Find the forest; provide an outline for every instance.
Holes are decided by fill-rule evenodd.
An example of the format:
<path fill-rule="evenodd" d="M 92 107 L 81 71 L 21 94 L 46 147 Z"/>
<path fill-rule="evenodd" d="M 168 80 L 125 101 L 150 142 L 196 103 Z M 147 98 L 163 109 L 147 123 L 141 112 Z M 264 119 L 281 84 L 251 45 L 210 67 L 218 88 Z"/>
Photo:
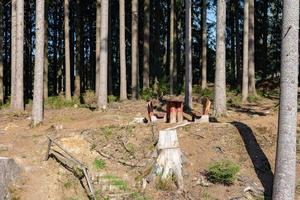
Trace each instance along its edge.
<path fill-rule="evenodd" d="M 299 95 L 299 0 L 163 0 L 159 1 L 153 0 L 0 0 L 0 199 L 205 199 L 261 199 L 290 200 L 300 198 L 300 182 L 296 179 L 300 174 L 300 166 L 298 161 L 300 130 L 298 114 L 300 110 Z"/>

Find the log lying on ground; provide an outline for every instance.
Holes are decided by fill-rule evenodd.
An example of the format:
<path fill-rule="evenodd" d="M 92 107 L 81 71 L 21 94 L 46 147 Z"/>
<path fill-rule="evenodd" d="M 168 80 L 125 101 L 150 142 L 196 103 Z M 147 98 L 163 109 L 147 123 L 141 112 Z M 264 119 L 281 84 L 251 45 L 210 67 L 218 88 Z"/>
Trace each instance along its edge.
<path fill-rule="evenodd" d="M 17 176 L 20 172 L 20 168 L 12 158 L 0 157 L 0 199 L 10 199 L 8 188 L 8 186 L 10 182 L 15 180 Z"/>
<path fill-rule="evenodd" d="M 183 189 L 182 163 L 182 153 L 179 147 L 179 143 L 176 129 L 172 129 L 170 130 L 163 130 L 159 132 L 159 140 L 157 146 L 158 151 L 159 153 L 154 169 L 154 173 L 160 175 L 162 180 L 166 180 L 170 177 L 176 176 L 176 184 L 179 190 Z"/>

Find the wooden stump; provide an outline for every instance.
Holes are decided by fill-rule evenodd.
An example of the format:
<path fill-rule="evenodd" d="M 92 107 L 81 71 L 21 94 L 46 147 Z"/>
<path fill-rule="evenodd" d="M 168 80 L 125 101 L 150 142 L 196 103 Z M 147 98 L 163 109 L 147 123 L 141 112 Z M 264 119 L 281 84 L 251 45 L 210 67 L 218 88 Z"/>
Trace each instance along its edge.
<path fill-rule="evenodd" d="M 179 144 L 177 135 L 177 131 L 174 129 L 172 130 L 163 130 L 159 132 L 159 140 L 157 146 L 158 151 L 159 153 L 158 157 L 156 161 L 156 174 L 157 174 L 161 175 L 161 179 L 164 180 L 175 175 L 176 179 L 176 184 L 179 190 L 183 189 L 182 163 L 182 153 L 179 147 Z"/>
<path fill-rule="evenodd" d="M 176 118 L 177 114 L 176 103 L 172 102 L 170 102 L 170 115 L 169 122 L 172 123 L 176 123 L 177 121 L 177 116 Z"/>
<path fill-rule="evenodd" d="M 181 102 L 177 102 L 177 107 L 176 105 L 177 109 L 177 122 L 181 123 L 182 121 L 183 123 L 183 103 Z"/>

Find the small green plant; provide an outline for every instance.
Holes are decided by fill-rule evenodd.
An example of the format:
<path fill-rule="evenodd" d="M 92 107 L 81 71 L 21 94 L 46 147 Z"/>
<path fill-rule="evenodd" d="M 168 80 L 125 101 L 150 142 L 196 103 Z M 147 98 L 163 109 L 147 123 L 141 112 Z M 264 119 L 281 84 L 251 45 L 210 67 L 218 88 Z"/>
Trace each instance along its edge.
<path fill-rule="evenodd" d="M 209 166 L 207 173 L 208 178 L 211 182 L 216 183 L 221 183 L 226 185 L 230 185 L 233 184 L 236 178 L 236 174 L 239 172 L 240 168 L 238 165 L 231 161 L 227 160 L 223 160 L 214 163 Z"/>
<path fill-rule="evenodd" d="M 234 96 L 230 98 L 230 100 L 229 98 L 227 102 L 229 106 L 235 107 L 239 108 L 240 106 L 241 108 L 242 102 L 241 96 Z"/>
<path fill-rule="evenodd" d="M 204 200 L 208 200 L 212 198 L 211 197 L 209 193 L 205 191 L 204 191 L 202 195 L 202 199 Z"/>
<path fill-rule="evenodd" d="M 249 95 L 248 98 L 248 102 L 251 103 L 256 103 L 260 101 L 261 99 L 261 97 L 257 95 Z"/>
<path fill-rule="evenodd" d="M 108 138 L 113 134 L 113 130 L 116 128 L 113 126 L 109 126 L 101 128 L 101 132 L 104 134 L 105 138 Z"/>
<path fill-rule="evenodd" d="M 170 176 L 164 179 L 161 178 L 161 175 L 158 175 L 156 178 L 156 183 L 155 181 L 156 185 L 155 183 L 157 189 L 165 191 L 169 191 L 172 190 L 174 183 L 175 179 L 174 181 L 175 177 L 174 176 Z"/>
<path fill-rule="evenodd" d="M 113 95 L 109 95 L 108 98 L 108 103 L 118 102 L 117 101 L 118 99 L 119 98 Z"/>
<path fill-rule="evenodd" d="M 106 164 L 104 160 L 100 159 L 95 159 L 93 163 L 93 166 L 98 170 L 104 169 L 106 166 Z"/>
<path fill-rule="evenodd" d="M 111 184 L 112 185 L 116 187 L 121 190 L 125 190 L 124 191 L 128 189 L 127 183 L 123 180 L 113 175 L 106 175 L 101 178 L 103 178 L 109 180 Z"/>
<path fill-rule="evenodd" d="M 66 189 L 70 189 L 72 185 L 72 184 L 71 180 L 68 179 L 64 184 L 64 188 Z"/>

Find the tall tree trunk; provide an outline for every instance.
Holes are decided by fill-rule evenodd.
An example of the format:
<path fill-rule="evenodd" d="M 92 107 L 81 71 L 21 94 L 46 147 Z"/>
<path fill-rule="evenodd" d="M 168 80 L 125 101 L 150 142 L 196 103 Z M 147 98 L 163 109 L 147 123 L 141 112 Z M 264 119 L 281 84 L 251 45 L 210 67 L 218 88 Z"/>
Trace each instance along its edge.
<path fill-rule="evenodd" d="M 101 0 L 97 0 L 96 6 L 97 8 L 96 17 L 96 79 L 95 77 L 96 83 L 96 96 L 100 95 L 99 94 L 99 90 L 100 76 L 100 57 L 101 39 L 100 41 L 101 33 Z"/>
<path fill-rule="evenodd" d="M 112 18 L 111 20 L 111 1 L 109 1 L 108 17 L 109 17 L 108 34 L 108 95 L 113 95 L 113 84 L 112 67 L 112 37 L 111 22 Z"/>
<path fill-rule="evenodd" d="M 107 107 L 107 92 L 108 94 L 107 88 L 108 84 L 107 86 L 108 79 L 107 81 L 108 61 L 108 26 L 109 22 L 108 15 L 108 10 L 109 8 L 108 1 L 101 1 L 101 33 L 100 42 L 101 40 L 100 57 L 101 62 L 100 65 L 100 74 L 99 81 L 100 79 L 99 86 L 98 105 L 98 109 L 106 109 Z"/>
<path fill-rule="evenodd" d="M 17 41 L 17 0 L 12 0 L 11 3 L 11 10 L 12 8 L 11 15 L 11 107 L 14 108 L 15 108 L 16 89 L 16 63 L 17 45 L 16 47 Z"/>
<path fill-rule="evenodd" d="M 276 155 L 275 176 L 273 188 L 273 200 L 281 200 L 283 199 L 290 200 L 294 199 L 296 175 L 296 145 L 297 123 L 297 108 L 298 104 L 297 97 L 298 93 L 299 51 L 299 1 L 288 0 L 284 0 L 283 5 L 282 46 L 281 49 L 281 81 L 280 86 L 281 90 L 280 99 L 279 122 L 278 131 L 277 150 Z"/>
<path fill-rule="evenodd" d="M 226 1 L 224 0 L 218 0 L 217 3 L 217 37 L 216 58 L 215 83 L 214 98 L 214 115 L 216 116 L 220 116 L 226 114 L 226 68 L 225 64 L 226 60 L 225 41 L 225 37 L 226 15 Z"/>
<path fill-rule="evenodd" d="M 74 91 L 74 95 L 77 99 L 79 97 L 81 92 L 80 89 L 81 81 L 80 77 L 82 64 L 81 58 L 81 54 L 85 52 L 80 51 L 82 50 L 81 46 L 82 42 L 81 43 L 82 31 L 82 12 L 81 7 L 82 5 L 80 0 L 77 0 L 76 3 L 77 18 L 76 19 L 76 67 L 75 74 Z"/>
<path fill-rule="evenodd" d="M 268 1 L 264 1 L 263 4 L 263 17 L 262 19 L 263 23 L 262 34 L 263 34 L 262 38 L 263 42 L 262 51 L 262 58 L 261 69 L 265 69 L 268 68 L 268 34 L 268 29 L 269 25 L 268 18 Z M 266 73 L 262 73 L 262 79 L 265 79 L 266 77 Z"/>
<path fill-rule="evenodd" d="M 150 71 L 149 67 L 150 57 L 150 43 L 149 45 L 150 37 L 150 0 L 144 0 L 144 34 L 143 53 L 143 89 L 149 88 L 149 75 Z"/>
<path fill-rule="evenodd" d="M 241 71 L 242 73 L 241 64 L 241 53 L 240 36 L 239 19 L 240 18 L 239 11 L 239 0 L 235 0 L 235 21 L 236 35 L 235 39 L 236 49 L 235 48 L 236 56 L 236 60 L 235 65 L 236 63 L 236 68 L 237 84 L 239 89 L 243 88 L 242 87 L 242 78 Z"/>
<path fill-rule="evenodd" d="M 254 26 L 255 20 L 254 16 L 255 12 L 254 4 L 254 0 L 249 0 L 249 93 L 252 95 L 256 95 L 255 80 L 255 45 Z"/>
<path fill-rule="evenodd" d="M 24 11 L 24 0 L 18 0 L 17 3 L 17 44 L 16 65 L 16 71 L 15 78 L 16 86 L 15 91 L 16 89 L 15 104 L 15 109 L 20 110 L 24 110 L 24 85 L 23 80 L 24 62 L 23 58 L 24 58 Z"/>
<path fill-rule="evenodd" d="M 170 76 L 170 92 L 171 96 L 173 94 L 174 84 L 174 18 L 175 10 L 174 12 L 175 4 L 174 0 L 171 0 L 171 4 L 170 9 L 171 9 L 170 16 L 170 63 L 169 70 Z"/>
<path fill-rule="evenodd" d="M 207 4 L 206 0 L 202 0 L 202 11 L 201 15 L 202 31 L 202 57 L 201 55 L 202 63 L 201 61 L 202 65 L 201 71 L 202 69 L 201 78 L 201 88 L 202 90 L 207 88 L 207 26 L 206 22 L 207 10 Z"/>
<path fill-rule="evenodd" d="M 120 28 L 120 100 L 126 100 L 127 98 L 127 87 L 126 68 L 126 53 L 125 34 L 125 0 L 120 0 L 119 2 L 119 6 Z M 149 46 L 149 41 L 148 44 Z"/>
<path fill-rule="evenodd" d="M 245 102 L 247 101 L 248 95 L 248 85 L 249 87 L 248 80 L 249 82 L 248 69 L 249 71 L 248 66 L 249 63 L 248 58 L 249 53 L 248 51 L 249 33 L 249 0 L 244 0 L 244 21 L 243 40 L 243 68 L 242 87 L 242 101 Z"/>
<path fill-rule="evenodd" d="M 3 73 L 3 69 L 4 71 L 3 64 L 3 49 L 4 47 L 3 42 L 4 40 L 3 41 L 4 34 L 3 36 L 4 31 L 3 30 L 4 26 L 4 22 L 3 18 L 4 14 L 3 3 L 4 2 L 0 1 L 0 105 L 4 103 L 4 90 Z"/>
<path fill-rule="evenodd" d="M 187 110 L 192 109 L 192 46 L 192 37 L 191 39 L 192 34 L 191 27 L 192 23 L 191 12 L 192 11 L 191 0 L 185 0 L 185 106 Z"/>
<path fill-rule="evenodd" d="M 229 17 L 230 28 L 231 30 L 230 39 L 231 47 L 230 45 L 231 53 L 230 51 L 231 57 L 230 55 L 231 63 L 231 67 L 230 74 L 231 80 L 230 80 L 232 85 L 235 84 L 236 86 L 236 63 L 235 40 L 236 35 L 235 26 L 235 13 L 234 0 L 230 0 L 229 2 L 230 6 Z"/>
<path fill-rule="evenodd" d="M 132 99 L 138 99 L 139 97 L 139 49 L 138 30 L 138 0 L 133 0 L 132 3 L 132 48 L 131 46 L 132 53 L 131 51 L 132 57 L 132 64 L 131 62 L 132 68 L 132 85 L 131 83 L 132 89 Z"/>
<path fill-rule="evenodd" d="M 48 1 L 45 1 L 45 21 L 44 19 L 45 24 L 45 28 L 44 32 L 45 34 L 44 42 L 45 40 L 44 51 L 44 77 L 43 84 L 44 84 L 43 88 L 44 94 L 44 99 L 47 99 L 48 97 L 48 92 L 49 94 L 48 87 L 48 76 L 49 68 L 48 51 L 48 13 Z"/>
<path fill-rule="evenodd" d="M 45 12 L 45 1 L 43 0 L 36 0 L 36 53 L 35 60 L 34 81 L 34 87 L 33 108 L 32 113 L 33 121 L 33 125 L 35 126 L 41 123 L 43 119 L 43 78 L 44 74 L 43 72 L 44 68 L 45 46 L 45 15 L 44 10 Z"/>
<path fill-rule="evenodd" d="M 70 29 L 69 24 L 69 0 L 64 0 L 64 25 L 65 41 L 64 39 L 65 45 L 65 96 L 66 100 L 71 100 L 71 80 L 70 61 L 70 52 L 69 29 Z"/>

